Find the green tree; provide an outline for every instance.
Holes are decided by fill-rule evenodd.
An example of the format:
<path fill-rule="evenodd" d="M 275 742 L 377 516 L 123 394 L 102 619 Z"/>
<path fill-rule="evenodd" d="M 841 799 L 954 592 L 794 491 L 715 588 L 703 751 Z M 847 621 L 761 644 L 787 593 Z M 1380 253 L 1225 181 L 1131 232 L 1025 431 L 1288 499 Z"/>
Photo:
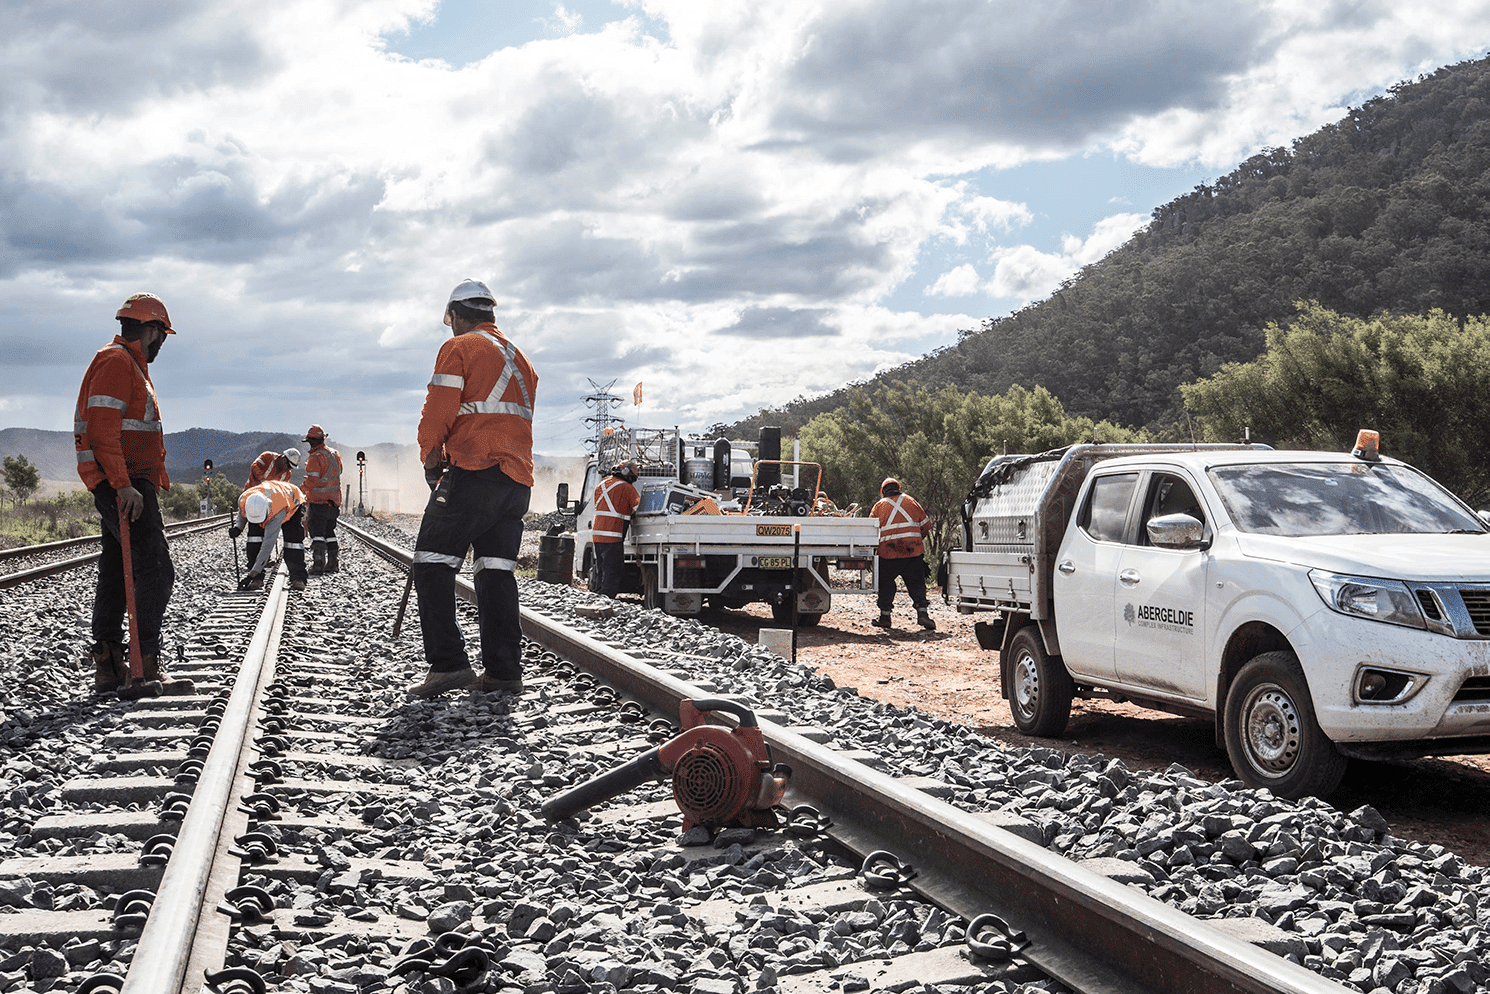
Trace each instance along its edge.
<path fill-rule="evenodd" d="M 1382 451 L 1413 464 L 1471 503 L 1490 501 L 1490 469 L 1479 449 L 1490 433 L 1490 317 L 1474 316 L 1461 321 L 1438 309 L 1422 315 L 1380 315 L 1369 320 L 1343 316 L 1313 301 L 1297 304 L 1299 315 L 1287 328 L 1271 323 L 1266 330 L 1267 351 L 1255 362 L 1226 364 L 1216 375 L 1181 387 L 1186 407 L 1201 423 L 1207 440 L 1234 441 L 1249 427 L 1253 438 L 1284 448 L 1350 450 L 1360 428 L 1380 431 Z"/>
<path fill-rule="evenodd" d="M 5 456 L 3 463 L 3 475 L 7 489 L 12 493 L 15 504 L 24 503 L 40 486 L 40 471 L 21 453 L 15 457 Z"/>
<path fill-rule="evenodd" d="M 843 507 L 854 501 L 862 514 L 876 501 L 882 479 L 893 476 L 926 510 L 932 526 L 927 553 L 934 562 L 958 533 L 960 503 L 989 458 L 1000 452 L 1037 452 L 1081 441 L 1117 442 L 1142 440 L 1135 432 L 1104 421 L 1067 417 L 1059 400 L 1043 388 L 1027 389 L 1016 385 L 1000 396 L 987 396 L 946 386 L 936 392 L 899 382 L 851 389 L 845 408 L 812 418 L 800 433 L 805 458 L 824 466 L 824 488 Z"/>
<path fill-rule="evenodd" d="M 162 492 L 159 496 L 163 512 L 179 520 L 197 517 L 200 512 L 200 502 L 205 494 L 209 502 L 210 513 L 221 514 L 235 509 L 242 489 L 228 481 L 226 477 L 220 475 L 196 484 L 175 484 L 169 492 Z"/>

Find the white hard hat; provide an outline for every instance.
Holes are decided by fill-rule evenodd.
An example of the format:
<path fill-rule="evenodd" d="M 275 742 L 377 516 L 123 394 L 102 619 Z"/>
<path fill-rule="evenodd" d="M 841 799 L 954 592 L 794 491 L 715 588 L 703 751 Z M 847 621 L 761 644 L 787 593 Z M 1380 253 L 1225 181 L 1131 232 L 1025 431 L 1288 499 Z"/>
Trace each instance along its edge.
<path fill-rule="evenodd" d="M 452 291 L 449 298 L 450 302 L 464 301 L 478 299 L 494 302 L 495 297 L 484 282 L 472 279 L 467 279 L 455 287 Z"/>
<path fill-rule="evenodd" d="M 455 287 L 451 292 L 444 317 L 444 325 L 452 326 L 449 304 L 457 302 L 484 310 L 493 310 L 495 298 L 486 284 L 478 280 L 467 279 Z"/>
<path fill-rule="evenodd" d="M 301 459 L 301 452 L 296 448 L 292 447 L 287 449 L 282 453 L 288 460 L 292 467 L 298 467 Z"/>
<path fill-rule="evenodd" d="M 261 492 L 254 492 L 247 495 L 244 502 L 244 513 L 247 520 L 254 524 L 261 524 L 268 518 L 271 505 L 271 500 Z"/>

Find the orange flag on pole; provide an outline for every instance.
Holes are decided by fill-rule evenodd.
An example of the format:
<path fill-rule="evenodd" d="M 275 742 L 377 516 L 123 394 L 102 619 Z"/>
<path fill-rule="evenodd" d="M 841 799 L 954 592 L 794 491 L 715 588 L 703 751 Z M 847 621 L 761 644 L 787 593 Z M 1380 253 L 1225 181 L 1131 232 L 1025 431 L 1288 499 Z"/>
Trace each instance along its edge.
<path fill-rule="evenodd" d="M 643 393 L 643 386 L 642 382 L 638 382 L 635 386 L 633 392 L 633 398 L 634 402 L 633 406 L 637 406 L 642 403 Z"/>

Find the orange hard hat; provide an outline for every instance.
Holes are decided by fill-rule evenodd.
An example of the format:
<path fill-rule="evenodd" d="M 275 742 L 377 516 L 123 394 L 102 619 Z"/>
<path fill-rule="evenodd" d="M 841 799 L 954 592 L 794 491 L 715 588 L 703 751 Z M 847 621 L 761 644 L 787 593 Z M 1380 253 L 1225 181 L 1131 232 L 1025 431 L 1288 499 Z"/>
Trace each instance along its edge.
<path fill-rule="evenodd" d="M 315 438 L 325 439 L 326 433 L 320 425 L 312 424 L 303 440 L 309 441 Z"/>
<path fill-rule="evenodd" d="M 160 298 L 150 293 L 137 293 L 129 296 L 116 314 L 116 319 L 127 318 L 141 322 L 159 322 L 164 325 L 166 334 L 174 334 L 166 308 Z"/>
<path fill-rule="evenodd" d="M 887 496 L 892 487 L 895 492 L 899 492 L 901 488 L 897 480 L 888 477 L 883 480 L 880 489 L 880 496 Z"/>

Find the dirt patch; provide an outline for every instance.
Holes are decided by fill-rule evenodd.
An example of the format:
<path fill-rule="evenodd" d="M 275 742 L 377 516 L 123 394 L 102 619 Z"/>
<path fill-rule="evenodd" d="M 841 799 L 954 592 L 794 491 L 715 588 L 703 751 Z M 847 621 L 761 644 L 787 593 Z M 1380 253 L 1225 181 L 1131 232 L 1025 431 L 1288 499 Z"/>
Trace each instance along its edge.
<path fill-rule="evenodd" d="M 869 625 L 878 612 L 870 596 L 839 596 L 818 627 L 799 632 L 797 659 L 866 696 L 968 726 L 985 736 L 1012 747 L 1042 746 L 1118 758 L 1131 769 L 1163 770 L 1175 762 L 1207 780 L 1231 779 L 1233 774 L 1225 753 L 1214 744 L 1213 723 L 1105 701 L 1075 701 L 1070 725 L 1060 739 L 1036 739 L 1019 734 L 1000 692 L 997 654 L 978 649 L 970 616 L 958 615 L 933 595 L 932 615 L 939 628 L 932 633 L 918 627 L 903 591 L 896 600 L 895 628 L 887 632 Z M 1490 758 L 1475 755 L 1390 763 L 1352 761 L 1343 786 L 1328 800 L 1343 812 L 1368 803 L 1382 813 L 1398 837 L 1442 846 L 1478 866 L 1490 866 Z M 765 605 L 751 605 L 742 610 L 710 612 L 702 620 L 755 643 L 761 627 L 777 627 Z"/>

